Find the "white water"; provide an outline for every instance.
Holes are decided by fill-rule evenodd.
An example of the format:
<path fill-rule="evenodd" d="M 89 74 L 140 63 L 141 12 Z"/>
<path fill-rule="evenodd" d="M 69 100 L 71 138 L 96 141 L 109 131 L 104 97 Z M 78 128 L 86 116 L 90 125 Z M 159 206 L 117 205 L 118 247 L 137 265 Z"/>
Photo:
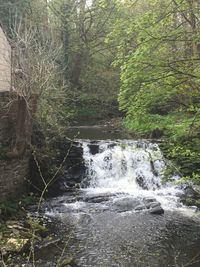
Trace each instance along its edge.
<path fill-rule="evenodd" d="M 124 140 L 119 142 L 107 141 L 98 142 L 99 148 L 99 152 L 94 155 L 91 154 L 90 149 L 90 142 L 84 141 L 83 144 L 83 155 L 87 169 L 87 181 L 89 181 L 89 187 L 85 190 L 89 193 L 123 193 L 128 194 L 134 197 L 154 197 L 160 202 L 165 209 L 170 209 L 181 208 L 182 206 L 179 201 L 179 197 L 182 193 L 182 191 L 172 184 L 162 185 L 162 180 L 166 167 L 164 159 L 158 145 L 145 141 L 132 141 Z M 142 184 L 138 180 L 142 181 Z"/>

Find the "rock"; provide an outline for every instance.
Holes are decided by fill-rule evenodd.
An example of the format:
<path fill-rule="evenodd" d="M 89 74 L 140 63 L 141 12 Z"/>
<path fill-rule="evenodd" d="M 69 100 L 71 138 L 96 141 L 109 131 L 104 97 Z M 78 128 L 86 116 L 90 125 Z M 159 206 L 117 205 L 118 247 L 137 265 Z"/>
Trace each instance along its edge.
<path fill-rule="evenodd" d="M 103 197 L 99 196 L 100 197 L 97 196 L 95 197 L 90 197 L 83 199 L 87 202 L 96 203 L 100 203 L 106 201 L 108 201 L 110 197 L 106 196 Z"/>
<path fill-rule="evenodd" d="M 8 229 L 12 229 L 13 231 L 13 229 L 20 230 L 26 230 L 24 227 L 20 225 L 20 222 L 16 221 L 6 221 L 6 224 Z"/>
<path fill-rule="evenodd" d="M 200 199 L 199 199 L 195 201 L 195 205 L 199 210 L 200 208 Z"/>
<path fill-rule="evenodd" d="M 113 144 L 109 144 L 108 147 L 109 148 L 113 148 L 118 144 L 114 143 L 111 143 Z"/>
<path fill-rule="evenodd" d="M 48 252 L 48 250 L 50 250 L 59 246 L 60 241 L 61 243 L 61 238 L 51 239 L 51 237 L 47 238 L 46 238 L 41 241 L 38 241 L 35 245 L 35 252 L 38 254 Z"/>
<path fill-rule="evenodd" d="M 141 204 L 141 205 L 136 206 L 135 209 L 136 211 L 140 211 L 146 209 L 146 206 Z"/>
<path fill-rule="evenodd" d="M 99 154 L 99 145 L 97 144 L 89 144 L 90 153 L 93 155 L 97 154 L 98 152 Z"/>
<path fill-rule="evenodd" d="M 150 138 L 151 137 L 153 139 L 157 139 L 162 137 L 163 135 L 163 130 L 159 129 L 160 128 L 156 128 L 152 130 Z"/>
<path fill-rule="evenodd" d="M 148 203 L 147 202 L 146 207 L 147 209 L 152 208 L 158 207 L 162 205 L 158 202 L 156 201 Z"/>
<path fill-rule="evenodd" d="M 146 184 L 145 179 L 142 175 L 138 175 L 136 178 L 136 180 L 139 186 L 145 190 L 149 189 L 148 188 Z"/>
<path fill-rule="evenodd" d="M 184 205 L 189 206 L 196 206 L 196 204 L 198 203 L 195 199 L 188 197 L 184 197 L 186 198 L 182 197 L 181 200 Z"/>
<path fill-rule="evenodd" d="M 85 203 L 86 202 L 99 203 L 106 201 L 107 201 L 113 196 L 115 196 L 115 194 L 107 193 L 102 193 L 104 194 L 93 195 L 89 195 L 84 198 Z"/>
<path fill-rule="evenodd" d="M 129 197 L 124 197 L 126 198 L 122 198 L 115 200 L 115 202 L 113 204 L 114 209 L 119 212 L 123 212 L 131 210 L 134 210 L 137 206 L 141 204 L 140 200 L 138 199 L 133 198 Z"/>
<path fill-rule="evenodd" d="M 56 169 L 63 165 L 59 173 L 54 181 L 50 185 L 45 193 L 45 195 L 53 197 L 60 195 L 69 190 L 69 188 L 77 187 L 77 184 L 81 183 L 84 177 L 85 171 L 86 169 L 83 157 L 83 149 L 80 142 L 72 142 L 66 138 L 61 138 L 57 137 L 56 140 L 52 141 L 50 148 L 50 152 L 55 151 L 54 157 L 51 156 L 51 154 L 43 156 L 42 155 L 37 158 L 38 163 L 40 167 L 42 173 L 46 173 L 46 177 L 52 177 L 52 168 Z M 32 187 L 31 188 L 32 191 L 35 192 L 35 188 L 39 188 L 43 191 L 43 183 L 40 178 L 40 174 L 36 163 L 33 156 L 30 163 L 30 178 Z M 63 162 L 64 158 L 66 160 Z M 51 168 L 48 167 L 51 166 Z"/>
<path fill-rule="evenodd" d="M 157 177 L 158 176 L 158 172 L 155 168 L 154 162 L 151 158 L 150 160 L 150 164 L 152 172 L 154 175 L 155 176 Z"/>
<path fill-rule="evenodd" d="M 68 267 L 72 266 L 70 265 L 73 264 L 73 260 L 74 261 L 72 257 L 68 257 L 70 258 L 66 258 L 58 265 L 61 267 L 67 267 L 70 266 Z"/>
<path fill-rule="evenodd" d="M 145 198 L 144 201 L 145 204 L 153 202 L 156 202 L 156 199 L 151 197 L 147 197 L 149 198 Z"/>
<path fill-rule="evenodd" d="M 147 145 L 145 142 L 141 141 L 139 142 L 137 142 L 136 147 L 138 148 L 142 148 L 146 149 Z"/>
<path fill-rule="evenodd" d="M 9 238 L 2 249 L 3 251 L 10 252 L 21 252 L 23 251 L 28 247 L 29 239 L 15 238 Z"/>
<path fill-rule="evenodd" d="M 161 206 L 157 206 L 155 207 L 150 209 L 149 212 L 150 214 L 159 215 L 164 214 L 164 210 Z"/>
<path fill-rule="evenodd" d="M 198 185 L 194 185 L 193 187 L 196 192 L 200 195 L 200 186 Z"/>
<path fill-rule="evenodd" d="M 184 188 L 185 197 L 187 198 L 191 198 L 196 200 L 199 199 L 200 199 L 200 195 L 192 186 L 188 185 Z"/>
<path fill-rule="evenodd" d="M 183 188 L 184 193 L 181 197 L 181 202 L 186 205 L 189 206 L 195 206 L 199 207 L 200 199 L 200 194 L 198 190 L 197 190 L 195 186 L 191 185 L 184 185 Z"/>

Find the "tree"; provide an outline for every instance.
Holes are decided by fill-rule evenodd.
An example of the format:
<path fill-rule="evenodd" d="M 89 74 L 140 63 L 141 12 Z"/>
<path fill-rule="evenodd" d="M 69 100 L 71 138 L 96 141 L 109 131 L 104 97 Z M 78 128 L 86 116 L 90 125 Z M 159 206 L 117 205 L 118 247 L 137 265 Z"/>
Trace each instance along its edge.
<path fill-rule="evenodd" d="M 200 153 L 200 149 L 198 140 L 200 133 L 200 56 L 199 58 L 200 40 L 199 28 L 200 12 L 198 1 L 183 0 L 164 0 L 136 1 L 135 2 L 127 0 L 121 4 L 121 11 L 122 17 L 117 19 L 113 31 L 108 37 L 110 44 L 118 42 L 118 52 L 114 64 L 121 68 L 121 86 L 119 96 L 120 107 L 126 114 L 125 125 L 130 129 L 136 132 L 148 136 L 153 136 L 155 132 L 166 135 L 172 143 L 171 147 L 168 141 L 168 156 L 176 160 L 182 168 L 183 174 L 195 177 L 195 173 L 199 171 L 197 164 Z"/>
<path fill-rule="evenodd" d="M 197 30 L 198 24 L 199 12 L 194 1 L 168 1 L 150 0 L 147 5 L 143 2 L 135 2 L 135 6 L 129 1 L 125 2 L 123 8 L 128 14 L 128 18 L 123 22 L 117 23 L 110 39 L 121 38 L 121 44 L 118 50 L 118 57 L 115 63 L 121 65 L 121 79 L 122 83 L 119 98 L 121 109 L 127 111 L 127 126 L 133 129 L 145 132 L 157 128 L 165 129 L 179 135 L 184 134 L 185 129 L 189 130 L 195 114 L 198 112 L 199 104 L 196 97 L 199 93 L 199 69 L 198 44 L 199 34 Z M 131 11 L 134 15 L 130 16 Z M 131 10 L 128 9 L 132 6 Z"/>

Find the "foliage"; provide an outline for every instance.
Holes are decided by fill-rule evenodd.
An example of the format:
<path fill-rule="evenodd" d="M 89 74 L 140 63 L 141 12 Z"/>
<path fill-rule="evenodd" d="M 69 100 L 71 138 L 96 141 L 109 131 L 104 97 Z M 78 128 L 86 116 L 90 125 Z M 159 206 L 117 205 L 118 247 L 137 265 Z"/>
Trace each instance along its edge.
<path fill-rule="evenodd" d="M 191 179 L 196 183 L 200 183 L 200 169 L 199 165 L 200 151 L 199 140 L 198 138 L 194 138 L 191 140 L 181 140 L 183 141 L 178 140 L 177 142 L 169 142 L 162 144 L 162 148 L 166 156 L 177 166 L 179 166 L 177 173 L 178 175 L 182 177 L 184 181 Z M 174 170 L 174 165 L 173 168 Z"/>
<path fill-rule="evenodd" d="M 119 84 L 119 71 L 110 64 L 114 59 L 115 47 L 105 42 L 107 34 L 110 30 L 117 15 L 117 6 L 115 1 L 101 1 L 99 0 L 93 1 L 91 5 L 88 5 L 87 1 L 65 1 L 67 0 L 60 1 L 54 0 L 50 2 L 49 7 L 53 21 L 59 29 L 57 33 L 59 42 L 62 44 L 62 50 L 58 61 L 61 73 L 61 79 L 65 85 L 69 86 L 71 92 L 67 91 L 71 95 L 75 94 L 73 99 L 71 100 L 76 104 L 74 109 L 79 108 L 78 93 L 82 99 L 82 95 L 87 95 L 89 100 L 88 103 L 89 105 L 91 95 L 95 96 L 104 100 L 109 98 L 111 102 L 117 99 L 117 95 Z"/>
<path fill-rule="evenodd" d="M 1 21 L 10 38 L 14 53 L 14 64 L 16 73 L 15 78 L 15 89 L 28 99 L 31 94 L 38 94 L 38 110 L 36 118 L 44 129 L 51 129 L 60 132 L 67 126 L 69 121 L 76 117 L 81 113 L 91 115 L 95 112 L 108 109 L 108 115 L 113 102 L 116 102 L 119 85 L 119 70 L 111 65 L 115 54 L 115 47 L 105 42 L 106 36 L 110 31 L 115 20 L 118 15 L 118 1 L 96 0 L 89 4 L 84 0 L 79 1 L 59 0 L 45 1 L 41 0 L 9 1 L 1 0 L 0 4 L 2 4 Z M 99 108 L 95 109 L 89 104 L 99 99 L 101 99 Z M 84 101 L 86 107 L 79 109 L 80 103 L 82 106 Z"/>
<path fill-rule="evenodd" d="M 3 201 L 0 204 L 0 208 L 2 217 L 15 216 L 19 215 L 20 212 L 24 212 L 22 211 L 28 206 L 35 203 L 36 200 L 34 196 L 32 195 L 25 195 L 27 196 L 22 196 L 21 198 L 16 200 L 10 199 Z"/>
<path fill-rule="evenodd" d="M 196 177 L 195 171 L 199 172 L 198 164 L 200 148 L 198 142 L 200 131 L 200 74 L 199 70 L 200 64 L 199 58 L 200 52 L 200 43 L 199 26 L 200 12 L 198 1 L 175 1 L 163 0 L 137 1 L 133 2 L 128 0 L 121 5 L 121 12 L 122 16 L 116 22 L 111 33 L 108 36 L 108 42 L 113 43 L 118 42 L 118 52 L 114 64 L 121 67 L 121 86 L 119 96 L 120 109 L 126 112 L 125 126 L 130 129 L 139 133 L 149 135 L 154 129 L 159 129 L 172 141 L 168 153 L 169 157 L 175 159 L 177 163 L 181 165 L 184 175 Z"/>

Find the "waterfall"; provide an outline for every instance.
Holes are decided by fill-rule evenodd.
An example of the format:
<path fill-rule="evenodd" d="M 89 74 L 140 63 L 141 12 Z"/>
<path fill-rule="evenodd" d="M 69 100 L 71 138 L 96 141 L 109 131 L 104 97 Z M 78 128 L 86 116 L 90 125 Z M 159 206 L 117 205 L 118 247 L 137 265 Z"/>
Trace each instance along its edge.
<path fill-rule="evenodd" d="M 61 244 L 67 249 L 63 256 L 76 255 L 75 265 L 83 267 L 118 266 L 139 266 L 143 267 L 150 266 L 174 266 L 174 258 L 178 258 L 176 262 L 182 266 L 199 253 L 200 232 L 199 215 L 195 208 L 190 209 L 181 204 L 181 198 L 184 193 L 181 186 L 177 186 L 173 181 L 163 184 L 167 168 L 165 160 L 158 144 L 144 140 L 140 141 L 128 140 L 118 140 L 112 141 L 106 140 L 96 141 L 81 139 L 74 143 L 70 157 L 66 165 L 68 169 L 73 163 L 76 167 L 62 179 L 69 184 L 63 194 L 54 198 L 49 198 L 44 201 L 45 217 L 51 219 L 47 222 L 55 224 L 55 234 L 51 236 L 59 240 L 58 252 L 53 247 L 55 263 L 50 266 L 56 266 Z M 80 186 L 73 186 L 76 182 Z M 178 179 L 178 177 L 170 177 L 173 179 Z M 45 259 L 49 260 L 49 254 Z"/>
<path fill-rule="evenodd" d="M 83 153 L 86 169 L 86 176 L 82 184 L 87 184 L 87 189 L 96 192 L 104 192 L 108 191 L 110 192 L 127 193 L 136 197 L 139 196 L 151 196 L 155 197 L 166 207 L 177 206 L 178 196 L 181 194 L 180 189 L 171 184 L 163 186 L 162 181 L 166 168 L 164 157 L 158 145 L 147 141 L 139 141 L 122 140 L 118 141 L 100 141 L 95 144 L 88 141 L 82 141 Z"/>
<path fill-rule="evenodd" d="M 90 187 L 97 188 L 95 187 L 106 188 L 113 188 L 126 191 L 127 189 L 134 190 L 154 190 L 160 188 L 161 184 L 161 180 L 165 169 L 165 163 L 161 152 L 157 144 L 148 143 L 146 142 L 126 141 L 116 142 L 109 141 L 105 142 L 99 143 L 99 151 L 94 156 L 90 150 L 90 144 L 86 142 L 83 143 L 83 155 L 87 169 L 87 179 L 89 179 Z"/>

